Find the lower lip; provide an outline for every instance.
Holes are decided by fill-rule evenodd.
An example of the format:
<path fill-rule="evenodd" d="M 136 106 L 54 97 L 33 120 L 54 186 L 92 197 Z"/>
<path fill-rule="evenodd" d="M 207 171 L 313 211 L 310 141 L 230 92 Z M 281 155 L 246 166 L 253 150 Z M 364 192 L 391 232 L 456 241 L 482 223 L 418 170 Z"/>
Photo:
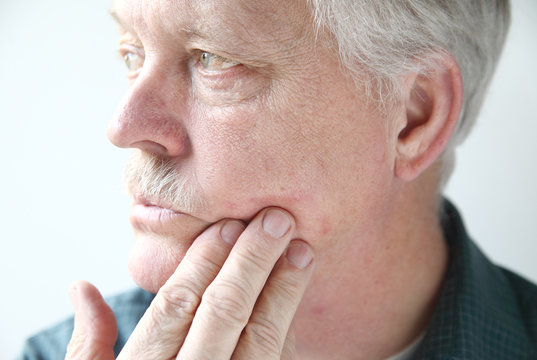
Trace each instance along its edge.
<path fill-rule="evenodd" d="M 130 218 L 131 224 L 137 229 L 145 232 L 147 231 L 157 233 L 166 232 L 166 230 L 171 230 L 170 227 L 178 224 L 176 223 L 182 219 L 185 219 L 191 217 L 187 214 L 156 206 L 139 204 L 135 204 L 131 207 Z"/>

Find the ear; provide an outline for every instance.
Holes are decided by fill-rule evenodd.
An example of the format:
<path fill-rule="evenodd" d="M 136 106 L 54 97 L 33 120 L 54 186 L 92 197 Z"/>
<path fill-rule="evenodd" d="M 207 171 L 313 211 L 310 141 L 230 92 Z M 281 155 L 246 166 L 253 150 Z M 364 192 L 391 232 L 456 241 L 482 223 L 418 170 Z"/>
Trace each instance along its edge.
<path fill-rule="evenodd" d="M 432 67 L 428 69 L 426 75 L 409 75 L 405 80 L 404 98 L 405 102 L 406 117 L 398 133 L 397 146 L 397 155 L 395 165 L 395 176 L 405 181 L 412 181 L 430 166 L 442 153 L 449 141 L 459 120 L 462 105 L 463 93 L 462 77 L 457 63 L 450 55 L 442 53 L 435 61 Z"/>

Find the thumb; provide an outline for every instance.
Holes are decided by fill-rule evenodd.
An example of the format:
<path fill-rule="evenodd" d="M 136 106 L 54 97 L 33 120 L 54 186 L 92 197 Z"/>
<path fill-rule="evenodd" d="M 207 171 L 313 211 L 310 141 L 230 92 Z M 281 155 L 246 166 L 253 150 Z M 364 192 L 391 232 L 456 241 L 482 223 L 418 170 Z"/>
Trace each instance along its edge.
<path fill-rule="evenodd" d="M 113 348 L 117 338 L 117 325 L 115 317 L 111 309 L 105 302 L 98 290 L 90 283 L 83 281 L 77 281 L 69 288 L 69 295 L 75 312 L 74 327 L 73 334 L 67 349 L 66 360 L 80 360 L 84 359 L 105 360 L 110 360 L 114 359 L 114 355 Z"/>

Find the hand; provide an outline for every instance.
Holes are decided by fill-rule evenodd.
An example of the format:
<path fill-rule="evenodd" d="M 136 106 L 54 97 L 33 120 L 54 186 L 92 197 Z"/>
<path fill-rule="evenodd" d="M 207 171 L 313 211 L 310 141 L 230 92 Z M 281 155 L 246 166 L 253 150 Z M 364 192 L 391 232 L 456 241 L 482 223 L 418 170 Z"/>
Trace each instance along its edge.
<path fill-rule="evenodd" d="M 313 253 L 311 248 L 301 240 L 291 240 L 295 225 L 293 218 L 284 210 L 272 208 L 261 211 L 250 223 L 246 229 L 240 221 L 224 220 L 211 226 L 196 239 L 174 273 L 159 291 L 123 349 L 118 359 L 262 359 L 281 359 L 290 360 L 295 358 L 294 334 L 291 328 L 292 321 L 313 269 Z M 95 287 L 85 282 L 78 282 L 69 290 L 75 311 L 75 328 L 68 349 L 66 359 L 93 359 L 106 360 L 114 358 L 113 347 L 117 334 L 115 317 Z"/>

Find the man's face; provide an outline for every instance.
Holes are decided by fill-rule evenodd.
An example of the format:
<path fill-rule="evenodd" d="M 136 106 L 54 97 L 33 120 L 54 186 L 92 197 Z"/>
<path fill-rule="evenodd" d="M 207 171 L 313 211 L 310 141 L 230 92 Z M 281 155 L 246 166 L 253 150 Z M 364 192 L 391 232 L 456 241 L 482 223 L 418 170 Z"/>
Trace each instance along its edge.
<path fill-rule="evenodd" d="M 224 218 L 250 219 L 265 206 L 277 206 L 287 209 L 296 217 L 296 237 L 309 242 L 317 252 L 317 271 L 323 271 L 349 246 L 356 246 L 367 252 L 368 245 L 359 239 L 381 228 L 378 219 L 388 204 L 393 171 L 393 129 L 350 78 L 343 74 L 335 52 L 316 36 L 305 1 L 208 0 L 203 1 L 173 0 L 169 1 L 119 0 L 114 8 L 121 25 L 121 51 L 131 64 L 129 91 L 118 109 L 109 130 L 109 138 L 118 146 L 135 148 L 127 181 L 135 199 L 131 217 L 137 240 L 130 261 L 130 269 L 136 283 L 151 291 L 157 291 L 175 268 L 198 234 L 212 223 Z"/>

